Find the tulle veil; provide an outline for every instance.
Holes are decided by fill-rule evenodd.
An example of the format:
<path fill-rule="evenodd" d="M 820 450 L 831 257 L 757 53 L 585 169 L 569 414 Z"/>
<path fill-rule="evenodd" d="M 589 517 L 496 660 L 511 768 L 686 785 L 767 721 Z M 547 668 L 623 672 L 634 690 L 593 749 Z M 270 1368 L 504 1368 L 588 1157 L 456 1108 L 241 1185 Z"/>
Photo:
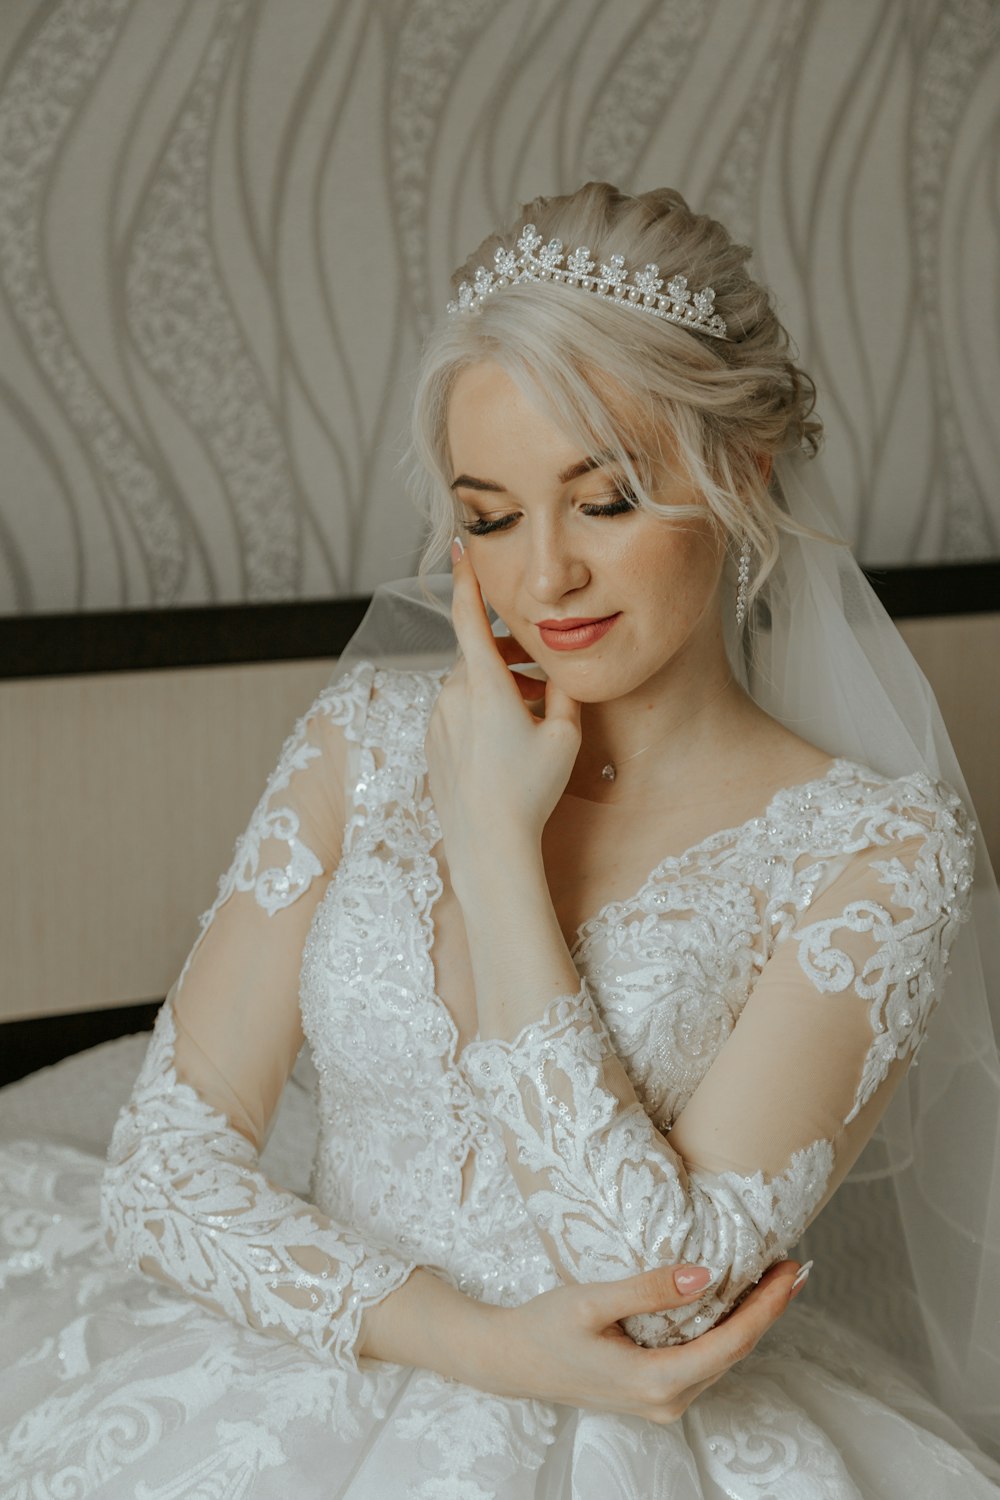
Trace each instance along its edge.
<path fill-rule="evenodd" d="M 996 1040 L 1000 1025 L 1000 895 L 978 824 L 973 914 L 955 942 L 946 992 L 931 1021 L 929 1034 L 873 1138 L 798 1250 L 818 1263 L 809 1299 L 899 1356 L 938 1401 L 991 1455 L 1000 1458 L 1000 1065 Z M 794 529 L 783 532 L 779 560 L 758 599 L 750 629 L 737 640 L 734 624 L 727 645 L 735 672 L 761 706 L 797 733 L 831 752 L 893 776 L 923 771 L 950 784 L 975 817 L 971 799 L 932 690 L 847 546 Z M 337 676 L 359 658 L 402 667 L 448 666 L 457 649 L 449 620 L 450 576 L 434 575 L 383 584 L 337 665 Z M 775 460 L 771 491 L 793 522 L 829 537 L 839 535 L 836 503 L 817 462 L 787 454 Z"/>

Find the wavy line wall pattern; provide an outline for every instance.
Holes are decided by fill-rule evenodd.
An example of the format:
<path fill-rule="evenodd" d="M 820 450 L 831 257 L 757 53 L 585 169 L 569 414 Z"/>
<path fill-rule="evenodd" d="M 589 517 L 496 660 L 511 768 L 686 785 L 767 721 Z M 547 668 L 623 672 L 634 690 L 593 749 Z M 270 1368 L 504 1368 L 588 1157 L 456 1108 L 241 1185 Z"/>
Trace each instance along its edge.
<path fill-rule="evenodd" d="M 423 333 L 448 297 L 447 271 L 523 199 L 601 176 L 634 190 L 670 182 L 749 242 L 818 383 L 828 434 L 824 460 L 862 559 L 873 564 L 1000 556 L 1000 438 L 995 402 L 1000 385 L 1000 176 L 1000 11 L 991 0 L 594 0 L 4 0 L 0 35 L 0 614 L 308 598 L 364 592 L 413 568 L 421 536 L 399 473 L 410 382 Z"/>

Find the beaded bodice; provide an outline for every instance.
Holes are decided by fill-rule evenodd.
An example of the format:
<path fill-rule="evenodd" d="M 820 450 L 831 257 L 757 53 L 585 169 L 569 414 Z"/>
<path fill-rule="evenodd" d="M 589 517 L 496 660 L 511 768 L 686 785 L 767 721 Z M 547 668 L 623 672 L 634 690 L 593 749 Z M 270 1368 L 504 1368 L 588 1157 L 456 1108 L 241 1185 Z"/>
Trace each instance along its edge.
<path fill-rule="evenodd" d="M 490 1124 L 485 1108 L 456 1064 L 458 1029 L 434 990 L 433 908 L 443 886 L 433 851 L 441 832 L 426 786 L 423 738 L 440 676 L 381 675 L 370 705 L 360 751 L 354 802 L 340 865 L 313 920 L 304 950 L 300 993 L 303 1021 L 319 1074 L 320 1138 L 312 1183 L 316 1201 L 336 1218 L 368 1227 L 407 1258 L 445 1271 L 460 1287 L 499 1301 L 521 1301 L 555 1283 L 555 1277 L 507 1168 L 504 1151 Z M 462 1170 L 471 1152 L 475 1171 Z"/>
<path fill-rule="evenodd" d="M 659 863 L 629 898 L 608 904 L 580 926 L 572 951 L 581 987 L 557 999 L 512 1042 L 473 1040 L 459 1053 L 457 1027 L 437 992 L 433 957 L 440 829 L 428 788 L 423 740 L 443 674 L 380 670 L 363 662 L 320 695 L 290 736 L 162 1016 L 142 1073 L 113 1138 L 102 1204 L 108 1237 L 120 1255 L 255 1327 L 273 1331 L 349 1368 L 365 1307 L 391 1293 L 420 1264 L 486 1301 L 517 1304 L 566 1278 L 600 1281 L 659 1264 L 704 1263 L 715 1278 L 698 1304 L 625 1324 L 640 1343 L 678 1342 L 705 1329 L 796 1241 L 870 1135 L 879 1090 L 918 1048 L 942 986 L 950 944 L 968 909 L 972 842 L 959 799 L 921 774 L 894 779 L 841 759 L 811 781 L 779 791 L 760 814 Z M 300 1018 L 318 1067 L 320 1128 L 310 1204 L 265 1182 L 255 1157 L 283 1079 L 275 1054 L 298 1050 Z M 335 805 L 344 836 L 335 852 L 328 838 Z"/>
<path fill-rule="evenodd" d="M 326 1211 L 489 1300 L 519 1302 L 559 1280 L 508 1164 L 495 1113 L 457 1055 L 457 1027 L 434 991 L 434 905 L 443 888 L 434 854 L 441 832 L 426 785 L 423 738 L 442 674 L 379 673 L 361 738 L 353 809 L 341 863 L 316 914 L 305 946 L 300 989 L 304 1022 L 319 1070 L 321 1133 L 314 1180 L 315 1199 Z M 898 786 L 841 759 L 814 781 L 779 792 L 761 815 L 660 863 L 631 897 L 605 906 L 578 929 L 573 958 L 645 1113 L 667 1133 L 727 1041 L 768 959 L 842 869 L 847 852 L 898 821 Z M 918 1045 L 934 997 L 937 975 L 930 975 L 910 1014 L 891 1001 L 884 1017 L 873 1011 L 873 1040 L 858 1081 L 852 1113 L 884 1076 L 883 1026 L 906 1051 Z M 780 1251 L 793 1243 L 833 1170 L 828 1142 L 805 1141 L 810 1153 L 787 1188 Z M 801 944 L 803 982 L 829 987 L 833 927 Z M 941 851 L 961 870 L 966 848 L 949 822 Z M 936 807 L 940 792 L 917 786 L 910 790 Z M 778 1244 L 761 1223 L 772 1259 Z M 466 1049 L 473 1064 L 485 1044 Z"/>

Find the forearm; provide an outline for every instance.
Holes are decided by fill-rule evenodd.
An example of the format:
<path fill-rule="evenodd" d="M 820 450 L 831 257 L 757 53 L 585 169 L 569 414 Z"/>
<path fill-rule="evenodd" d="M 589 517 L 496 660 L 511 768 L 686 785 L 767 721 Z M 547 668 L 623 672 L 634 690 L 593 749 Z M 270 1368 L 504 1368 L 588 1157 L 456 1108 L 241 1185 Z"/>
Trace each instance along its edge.
<path fill-rule="evenodd" d="M 102 1186 L 101 1213 L 107 1244 L 122 1262 L 193 1297 L 237 1323 L 278 1338 L 294 1341 L 313 1355 L 351 1369 L 363 1311 L 403 1283 L 413 1264 L 384 1250 L 263 1176 L 255 1146 L 176 1073 L 173 1006 L 163 1006 L 130 1101 L 115 1124 Z"/>
<path fill-rule="evenodd" d="M 697 1336 L 730 1310 L 752 1283 L 796 1241 L 822 1198 L 833 1164 L 832 1147 L 822 1139 L 792 1156 L 786 1171 L 769 1180 L 763 1173 L 708 1172 L 688 1167 L 640 1106 L 585 986 L 572 997 L 557 1000 L 537 1022 L 531 1023 L 512 1041 L 475 1041 L 463 1052 L 462 1067 L 503 1134 L 510 1170 L 553 1261 L 565 1278 L 583 1282 L 609 1280 L 679 1262 L 697 1263 L 713 1271 L 713 1284 L 697 1304 L 626 1326 L 633 1338 L 648 1344 L 671 1343 Z"/>
<path fill-rule="evenodd" d="M 553 1000 L 580 995 L 580 979 L 558 925 L 539 858 L 525 847 L 503 859 L 494 854 L 466 887 L 467 924 L 483 1045 L 473 1044 L 462 1063 L 503 1131 L 510 1168 L 553 1261 L 564 1277 L 582 1282 L 611 1278 L 685 1259 L 711 1266 L 716 1282 L 698 1306 L 629 1329 L 648 1344 L 688 1338 L 713 1324 L 794 1241 L 815 1208 L 832 1166 L 825 1142 L 789 1162 L 787 1172 L 772 1180 L 733 1173 L 691 1173 L 646 1113 L 592 1003 L 568 1003 L 562 1022 L 550 1014 Z"/>
<path fill-rule="evenodd" d="M 554 998 L 577 991 L 580 980 L 561 931 L 550 896 L 539 844 L 526 839 L 511 839 L 501 844 L 482 845 L 474 864 L 462 873 L 460 895 L 474 978 L 480 1037 L 509 1040 L 541 1016 Z"/>
<path fill-rule="evenodd" d="M 364 1312 L 355 1353 L 359 1356 L 428 1370 L 483 1389 L 494 1389 L 498 1372 L 492 1368 L 491 1359 L 496 1351 L 495 1327 L 503 1310 L 470 1298 L 430 1271 L 417 1267 L 402 1286 Z"/>
<path fill-rule="evenodd" d="M 819 1139 L 792 1156 L 779 1174 L 692 1171 L 648 1116 L 572 961 L 553 907 L 539 847 L 510 831 L 502 840 L 471 839 L 455 883 L 463 909 L 474 976 L 481 1041 L 466 1049 L 461 1065 L 503 1133 L 510 1170 L 553 1263 L 565 1280 L 581 1282 L 608 1280 L 683 1261 L 708 1265 L 714 1274 L 712 1287 L 694 1305 L 629 1321 L 626 1330 L 640 1343 L 655 1345 L 688 1340 L 715 1324 L 798 1238 L 821 1200 L 833 1166 L 830 1144 Z"/>

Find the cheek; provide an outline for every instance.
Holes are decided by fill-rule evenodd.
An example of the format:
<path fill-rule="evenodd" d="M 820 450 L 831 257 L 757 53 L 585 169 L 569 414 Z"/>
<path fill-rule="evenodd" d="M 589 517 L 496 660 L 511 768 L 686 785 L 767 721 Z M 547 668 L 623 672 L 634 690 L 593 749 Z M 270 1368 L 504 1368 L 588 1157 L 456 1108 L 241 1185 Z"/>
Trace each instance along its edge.
<path fill-rule="evenodd" d="M 516 573 L 511 556 L 504 558 L 502 548 L 490 549 L 489 544 L 480 539 L 479 543 L 465 541 L 482 592 L 488 604 L 506 621 L 508 612 L 514 607 L 514 585 Z"/>
<path fill-rule="evenodd" d="M 641 537 L 636 537 L 621 557 L 622 577 L 628 577 L 630 588 L 647 598 L 661 601 L 665 611 L 672 615 L 703 604 L 716 585 L 721 565 L 721 558 L 711 536 L 706 535 L 702 528 L 662 530 L 658 526 Z"/>

